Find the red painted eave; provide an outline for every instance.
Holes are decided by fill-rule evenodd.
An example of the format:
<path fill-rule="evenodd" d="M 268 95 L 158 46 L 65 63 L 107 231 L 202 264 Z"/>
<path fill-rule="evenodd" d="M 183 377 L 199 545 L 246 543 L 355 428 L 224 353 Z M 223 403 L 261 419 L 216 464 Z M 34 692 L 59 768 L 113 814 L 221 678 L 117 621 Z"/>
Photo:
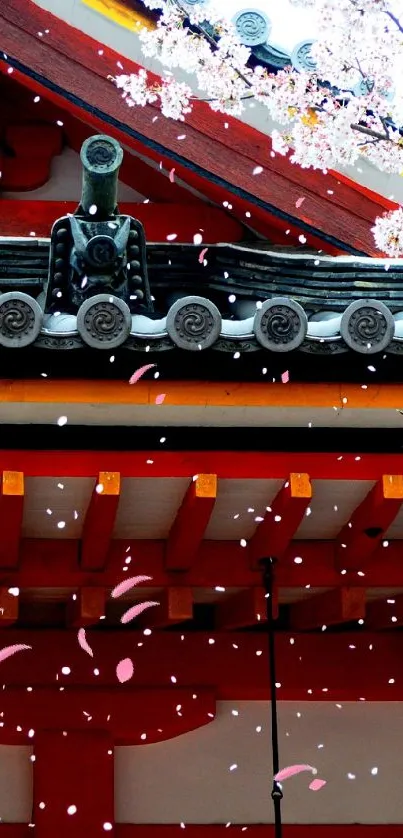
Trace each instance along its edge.
<path fill-rule="evenodd" d="M 299 235 L 304 234 L 309 246 L 321 248 L 330 253 L 345 252 L 380 256 L 374 245 L 371 229 L 375 218 L 385 206 L 384 201 L 364 193 L 336 174 L 327 175 L 303 170 L 280 157 L 271 157 L 271 147 L 267 136 L 237 120 L 213 113 L 205 103 L 197 103 L 184 125 L 162 118 L 157 107 L 128 108 L 107 77 L 120 72 L 138 72 L 139 66 L 73 28 L 28 0 L 3 0 L 0 9 L 1 31 L 0 46 L 8 58 L 2 62 L 3 73 L 13 66 L 15 75 L 29 88 L 44 95 L 96 129 L 107 131 L 131 148 L 168 168 L 175 167 L 177 177 L 216 203 L 231 202 L 233 216 L 245 221 L 245 212 L 251 212 L 249 225 L 264 235 L 275 226 L 283 237 L 289 229 L 288 241 L 290 245 L 297 243 Z M 264 167 L 260 175 L 252 174 L 257 165 Z M 97 54 L 103 46 L 103 55 Z"/>

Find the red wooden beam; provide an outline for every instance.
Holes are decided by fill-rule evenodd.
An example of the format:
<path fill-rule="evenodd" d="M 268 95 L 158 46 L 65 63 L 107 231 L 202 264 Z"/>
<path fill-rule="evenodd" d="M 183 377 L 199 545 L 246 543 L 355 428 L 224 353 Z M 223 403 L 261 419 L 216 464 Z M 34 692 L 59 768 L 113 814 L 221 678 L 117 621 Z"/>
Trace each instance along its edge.
<path fill-rule="evenodd" d="M 382 598 L 376 599 L 367 604 L 365 624 L 368 630 L 381 630 L 399 628 L 403 625 L 403 594 L 383 594 Z"/>
<path fill-rule="evenodd" d="M 163 588 L 178 584 L 177 573 L 165 570 L 165 543 L 160 540 L 113 540 L 105 568 L 88 578 L 88 572 L 83 570 L 79 561 L 79 542 L 74 540 L 53 539 L 22 539 L 21 544 L 19 568 L 2 572 L 2 584 L 10 587 L 27 588 L 53 588 L 66 589 L 66 602 L 72 591 L 84 586 L 112 588 L 121 577 L 122 567 L 128 551 L 140 572 L 152 576 L 154 588 Z M 293 541 L 276 568 L 276 581 L 279 589 L 296 589 L 299 596 L 304 588 L 331 588 L 345 586 L 368 588 L 403 588 L 403 570 L 401 558 L 401 541 L 389 542 L 387 549 L 381 547 L 368 564 L 363 575 L 355 573 L 343 575 L 336 571 L 334 563 L 334 541 Z M 247 551 L 240 546 L 239 541 L 208 541 L 202 542 L 195 564 L 187 571 L 181 572 L 180 584 L 194 588 L 213 589 L 218 586 L 228 588 L 255 587 L 259 581 L 256 571 L 251 567 Z M 295 557 L 303 561 L 295 564 Z M 59 560 L 54 561 L 55 554 Z"/>
<path fill-rule="evenodd" d="M 22 472 L 5 470 L 2 474 L 2 489 L 0 499 L 0 530 L 1 534 L 0 543 L 0 568 L 14 568 L 18 566 L 21 530 L 23 514 L 24 494 L 24 476 Z"/>
<path fill-rule="evenodd" d="M 235 630 L 247 627 L 252 627 L 267 622 L 267 608 L 264 589 L 260 587 L 253 587 L 228 597 L 217 605 L 215 611 L 215 624 L 217 630 Z"/>
<path fill-rule="evenodd" d="M 154 607 L 146 611 L 135 620 L 137 625 L 151 628 L 165 628 L 192 620 L 193 616 L 193 595 L 191 587 L 179 587 L 169 586 L 162 594 L 158 594 L 159 606 Z"/>
<path fill-rule="evenodd" d="M 314 172 L 309 175 L 310 189 L 305 190 L 307 200 L 301 210 L 295 207 L 301 192 L 301 185 L 295 183 L 294 167 L 286 161 L 287 178 L 274 169 L 267 137 L 235 120 L 231 121 L 231 130 L 225 130 L 221 115 L 213 115 L 205 103 L 198 103 L 186 124 L 186 149 L 178 138 L 178 127 L 174 121 L 164 121 L 164 144 L 167 159 L 179 156 L 178 175 L 185 178 L 190 168 L 197 168 L 196 175 L 207 183 L 206 194 L 210 191 L 209 185 L 216 178 L 220 179 L 221 195 L 241 192 L 246 200 L 261 202 L 261 208 L 268 214 L 281 213 L 289 224 L 294 219 L 309 226 L 311 237 L 332 236 L 329 246 L 343 247 L 343 243 L 366 253 L 376 253 L 370 228 L 372 221 L 363 220 L 359 213 L 361 204 L 369 199 L 351 190 L 354 200 L 355 214 L 337 204 L 337 193 L 332 201 L 318 195 L 320 174 Z M 87 108 L 87 119 L 93 124 L 116 119 L 120 125 L 109 123 L 108 128 L 116 136 L 125 137 L 125 143 L 138 149 L 147 144 L 147 155 L 155 159 L 161 158 L 164 150 L 152 147 L 161 142 L 159 121 L 154 119 L 158 112 L 155 106 L 129 109 L 117 91 L 115 97 L 107 74 L 115 75 L 117 63 L 123 58 L 108 48 L 99 62 L 93 60 L 101 45 L 42 10 L 27 0 L 4 0 L 1 7 L 3 50 L 31 69 L 24 75 L 25 83 L 36 90 L 45 88 L 47 97 L 66 105 L 67 94 L 85 102 L 81 108 L 69 100 L 68 109 L 78 115 L 82 107 Z M 267 177 L 254 177 L 253 172 L 256 159 L 266 167 Z M 140 68 L 124 58 L 124 72 L 135 72 Z M 47 87 L 39 85 L 30 75 L 31 70 L 44 78 Z M 46 28 L 50 30 L 46 39 L 38 39 L 37 32 Z M 265 155 L 260 151 L 263 144 Z"/>
<path fill-rule="evenodd" d="M 353 588 L 341 587 L 314 596 L 310 596 L 292 604 L 289 609 L 290 628 L 295 631 L 301 631 L 315 629 L 323 625 L 329 626 L 352 622 L 365 618 L 366 591 L 362 588 Z"/>
<path fill-rule="evenodd" d="M 122 477 L 189 477 L 203 473 L 216 474 L 218 479 L 283 479 L 294 470 L 292 466 L 297 466 L 295 473 L 309 472 L 310 480 L 377 480 L 393 466 L 403 471 L 403 454 L 363 454 L 359 461 L 354 455 L 345 454 L 341 457 L 334 453 L 301 452 L 237 451 L 235 456 L 233 451 L 164 451 L 160 449 L 147 452 L 147 457 L 143 451 L 99 451 L 77 450 L 37 451 L 20 449 L 0 450 L 0 462 L 3 469 L 17 469 L 25 472 L 26 476 L 96 477 L 103 467 L 109 471 L 119 471 Z M 42 397 L 32 396 L 26 382 L 19 382 L 19 387 L 15 394 L 14 400 L 47 402 L 45 390 Z M 105 402 L 116 397 L 115 382 L 105 382 Z M 76 382 L 66 381 L 60 389 L 60 395 L 68 388 L 74 389 Z M 94 382 L 85 381 L 86 389 L 92 394 Z M 181 382 L 183 391 L 188 386 L 188 382 Z M 118 396 L 123 402 L 123 393 Z M 78 398 L 79 394 L 79 382 L 77 382 Z M 55 401 L 59 400 L 58 393 Z"/>
<path fill-rule="evenodd" d="M 84 524 L 81 546 L 81 565 L 84 570 L 100 570 L 105 566 L 112 536 L 120 497 L 120 474 L 116 472 L 109 472 L 105 471 L 100 473 L 88 508 Z"/>
<path fill-rule="evenodd" d="M 104 587 L 82 587 L 67 601 L 66 620 L 68 626 L 74 628 L 84 627 L 97 624 L 101 618 L 105 616 L 106 598 L 106 592 Z"/>
<path fill-rule="evenodd" d="M 309 476 L 305 473 L 297 473 L 293 472 L 272 503 L 269 510 L 265 514 L 264 519 L 257 527 L 255 533 L 249 543 L 249 551 L 252 563 L 255 567 L 260 558 L 270 556 L 281 558 L 291 541 L 303 518 L 312 497 L 312 489 Z"/>
<path fill-rule="evenodd" d="M 214 508 L 217 494 L 217 478 L 215 474 L 198 474 L 196 478 L 191 481 L 168 537 L 166 548 L 166 565 L 168 571 L 188 570 L 195 558 Z"/>
<path fill-rule="evenodd" d="M 336 566 L 338 570 L 361 570 L 370 557 L 375 553 L 386 532 L 396 517 L 403 501 L 403 475 L 383 474 L 364 500 L 354 512 L 350 520 L 342 529 L 336 541 Z"/>
<path fill-rule="evenodd" d="M 244 238 L 245 234 L 241 224 L 225 215 L 221 210 L 207 205 L 159 204 L 129 203 L 124 202 L 119 204 L 120 212 L 136 217 L 144 226 L 148 242 L 166 242 L 168 235 L 176 233 L 178 242 L 193 242 L 193 237 L 201 228 L 204 242 L 211 243 L 222 241 L 239 242 Z M 37 237 L 49 237 L 53 223 L 58 218 L 76 210 L 79 199 L 77 195 L 77 202 L 66 202 L 0 199 L 0 227 L 2 236 L 29 236 L 33 231 Z"/>
<path fill-rule="evenodd" d="M 192 705 L 192 693 L 207 692 L 211 700 L 266 700 L 270 697 L 266 634 L 259 632 L 203 632 L 181 631 L 153 632 L 149 637 L 136 630 L 86 632 L 94 654 L 94 662 L 80 649 L 74 632 L 9 628 L 7 632 L 7 644 L 22 643 L 32 645 L 32 650 L 19 653 L 2 663 L 2 682 L 8 686 L 2 695 L 2 707 L 10 732 L 14 723 L 23 725 L 24 737 L 31 726 L 38 729 L 42 726 L 57 727 L 64 720 L 77 729 L 87 726 L 83 708 L 96 720 L 105 720 L 114 701 L 117 705 L 113 723 L 126 743 L 131 734 L 141 731 L 142 718 L 135 718 L 140 711 L 150 731 L 176 722 L 171 708 L 184 697 Z M 403 636 L 398 632 L 368 632 L 361 628 L 353 632 L 277 633 L 277 678 L 281 686 L 277 693 L 279 700 L 306 701 L 356 701 L 360 699 L 394 701 L 403 701 L 403 678 L 402 674 Z M 122 688 L 116 680 L 116 664 L 126 657 L 131 657 L 135 666 L 135 681 Z M 45 689 L 58 696 L 56 707 L 50 709 L 40 698 Z M 165 708 L 164 724 L 158 724 L 158 714 L 161 710 L 161 690 L 169 693 Z M 151 709 L 146 703 L 152 699 L 141 694 L 147 689 L 158 694 Z M 190 730 L 185 713 L 177 720 L 182 726 L 181 731 Z M 206 705 L 202 707 L 201 724 L 206 720 Z M 68 665 L 71 674 L 62 675 L 61 668 Z M 99 665 L 99 675 L 94 676 L 93 667 Z M 33 693 L 27 692 L 27 684 L 33 686 Z"/>

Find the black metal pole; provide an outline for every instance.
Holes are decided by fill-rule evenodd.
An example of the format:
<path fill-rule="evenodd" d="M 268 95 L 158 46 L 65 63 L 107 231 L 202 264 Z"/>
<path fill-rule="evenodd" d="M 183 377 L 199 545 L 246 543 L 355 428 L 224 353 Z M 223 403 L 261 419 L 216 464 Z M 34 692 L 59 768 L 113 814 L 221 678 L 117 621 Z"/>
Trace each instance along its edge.
<path fill-rule="evenodd" d="M 278 727 L 276 690 L 276 669 L 275 646 L 275 621 L 273 597 L 274 583 L 274 567 L 276 559 L 272 557 L 264 557 L 259 562 L 263 572 L 263 584 L 266 594 L 266 603 L 268 630 L 269 674 L 271 700 L 270 704 L 271 710 L 271 728 L 272 746 L 273 776 L 274 778 L 280 769 L 279 760 Z M 271 794 L 274 810 L 275 838 L 282 838 L 281 801 L 283 797 L 282 791 L 278 783 L 273 778 L 273 785 Z"/>

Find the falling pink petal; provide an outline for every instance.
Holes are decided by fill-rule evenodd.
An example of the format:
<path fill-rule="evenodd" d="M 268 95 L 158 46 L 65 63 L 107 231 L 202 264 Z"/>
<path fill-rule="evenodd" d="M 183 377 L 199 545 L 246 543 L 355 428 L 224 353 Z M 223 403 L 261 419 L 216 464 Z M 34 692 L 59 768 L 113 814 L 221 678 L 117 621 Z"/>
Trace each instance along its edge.
<path fill-rule="evenodd" d="M 207 254 L 208 248 L 203 248 L 199 255 L 198 259 L 199 263 L 203 263 L 206 252 Z"/>
<path fill-rule="evenodd" d="M 129 609 L 122 615 L 121 619 L 121 623 L 125 624 L 129 622 L 141 614 L 142 612 L 151 607 L 160 605 L 160 602 L 150 601 L 144 601 L 146 602 L 139 603 Z"/>
<path fill-rule="evenodd" d="M 298 198 L 295 204 L 296 207 L 299 208 L 305 200 L 305 197 L 301 197 L 299 198 Z"/>
<path fill-rule="evenodd" d="M 80 628 L 77 635 L 78 639 L 78 642 L 81 648 L 84 651 L 92 657 L 94 656 L 93 651 L 86 639 L 86 632 L 84 628 Z"/>
<path fill-rule="evenodd" d="M 33 648 L 29 645 L 21 644 L 13 644 L 15 645 L 7 646 L 0 650 L 0 662 L 2 662 L 13 655 L 19 652 L 25 650 L 29 650 Z"/>
<path fill-rule="evenodd" d="M 129 381 L 130 384 L 134 384 L 138 382 L 143 375 L 150 369 L 156 366 L 155 364 L 149 364 L 141 367 L 135 371 L 135 372 L 131 377 Z"/>
<path fill-rule="evenodd" d="M 322 787 L 326 785 L 326 781 L 324 780 L 318 779 L 314 779 L 309 785 L 309 789 L 313 791 L 317 791 L 321 789 Z"/>
<path fill-rule="evenodd" d="M 169 179 L 171 183 L 174 183 L 175 168 L 172 168 L 170 171 L 169 175 Z"/>
<path fill-rule="evenodd" d="M 151 579 L 153 578 L 145 575 L 140 575 L 129 578 L 120 583 L 112 590 L 111 595 L 112 598 L 117 598 L 123 595 L 133 587 L 144 582 L 153 580 Z"/>
<path fill-rule="evenodd" d="M 120 683 L 124 683 L 132 678 L 134 671 L 134 666 L 132 661 L 129 657 L 121 660 L 118 664 L 116 668 L 116 674 L 118 679 Z"/>
<path fill-rule="evenodd" d="M 284 384 L 289 382 L 289 372 L 288 370 L 283 373 L 282 372 L 281 379 L 282 383 Z"/>
<path fill-rule="evenodd" d="M 311 771 L 312 773 L 316 773 L 316 769 L 310 765 L 306 764 L 296 764 L 285 768 L 281 770 L 275 775 L 274 779 L 278 782 L 280 782 L 298 774 L 304 771 Z"/>
<path fill-rule="evenodd" d="M 155 400 L 155 404 L 159 405 L 163 403 L 166 397 L 166 394 L 164 393 L 157 395 L 157 396 Z"/>

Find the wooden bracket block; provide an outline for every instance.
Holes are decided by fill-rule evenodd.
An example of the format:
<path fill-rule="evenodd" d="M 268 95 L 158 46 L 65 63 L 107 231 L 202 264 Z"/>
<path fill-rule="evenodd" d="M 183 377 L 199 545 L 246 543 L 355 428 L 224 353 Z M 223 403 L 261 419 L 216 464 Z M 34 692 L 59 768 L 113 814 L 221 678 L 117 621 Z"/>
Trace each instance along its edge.
<path fill-rule="evenodd" d="M 66 614 L 66 622 L 69 627 L 73 628 L 77 628 L 89 626 L 97 624 L 101 617 L 105 615 L 106 601 L 106 590 L 102 587 L 84 587 L 79 589 L 76 595 L 76 599 L 70 598 L 67 603 Z"/>
<path fill-rule="evenodd" d="M 155 598 L 160 604 L 142 613 L 135 621 L 132 626 L 137 625 L 152 628 L 163 628 L 191 620 L 193 617 L 193 596 L 192 589 L 188 587 L 169 587 Z"/>
<path fill-rule="evenodd" d="M 313 596 L 308 597 L 291 605 L 289 610 L 290 616 L 290 627 L 292 631 L 300 631 L 316 629 L 324 625 L 328 626 L 357 621 L 365 618 L 365 602 L 366 598 L 365 589 L 342 587 Z"/>
<path fill-rule="evenodd" d="M 261 587 L 252 587 L 228 597 L 217 604 L 216 611 L 216 619 L 215 621 L 217 630 L 235 630 L 257 625 L 261 623 L 267 622 L 267 605 L 265 595 L 265 590 Z"/>
<path fill-rule="evenodd" d="M 8 588 L 2 587 L 0 590 L 0 628 L 4 628 L 12 625 L 17 622 L 19 613 L 19 595 L 16 596 L 9 593 Z"/>

